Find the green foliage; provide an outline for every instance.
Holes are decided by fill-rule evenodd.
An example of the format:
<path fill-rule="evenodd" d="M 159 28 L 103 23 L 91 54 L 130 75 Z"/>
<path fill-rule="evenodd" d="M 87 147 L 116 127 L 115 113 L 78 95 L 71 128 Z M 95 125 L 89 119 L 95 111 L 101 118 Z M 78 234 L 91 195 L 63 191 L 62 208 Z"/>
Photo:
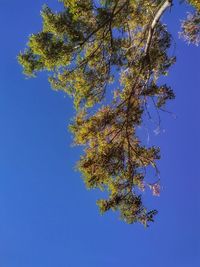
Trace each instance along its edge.
<path fill-rule="evenodd" d="M 24 73 L 33 77 L 38 71 L 47 70 L 52 74 L 49 81 L 54 89 L 66 91 L 73 99 L 77 114 L 70 128 L 74 136 L 74 143 L 84 146 L 84 152 L 78 164 L 78 168 L 82 172 L 85 183 L 88 188 L 97 188 L 108 191 L 108 198 L 97 201 L 101 214 L 111 209 L 120 213 L 122 219 L 128 223 L 140 222 L 146 226 L 154 220 L 155 210 L 148 211 L 143 204 L 142 193 L 148 185 L 154 190 L 155 195 L 159 195 L 159 183 L 149 185 L 150 167 L 155 170 L 154 179 L 158 179 L 157 161 L 160 157 L 159 148 L 153 146 L 149 147 L 145 146 L 137 135 L 137 130 L 143 123 L 145 115 L 151 116 L 147 106 L 151 101 L 157 113 L 163 108 L 168 100 L 174 98 L 174 94 L 171 88 L 158 82 L 160 77 L 167 74 L 170 67 L 175 61 L 174 57 L 169 56 L 168 50 L 171 43 L 171 37 L 165 25 L 158 21 L 155 26 L 151 28 L 152 21 L 157 15 L 165 2 L 171 5 L 171 1 L 127 0 L 108 0 L 104 1 L 80 0 L 60 0 L 63 4 L 63 11 L 55 12 L 46 6 L 42 9 L 43 28 L 41 32 L 31 35 L 25 51 L 19 55 L 18 59 L 24 69 Z M 112 99 L 106 95 L 114 81 L 115 90 Z M 198 1 L 189 1 L 193 3 L 198 7 Z"/>
<path fill-rule="evenodd" d="M 200 13 L 200 1 L 198 0 L 190 0 L 188 1 L 192 6 L 193 4 L 194 8 L 196 8 Z"/>
<path fill-rule="evenodd" d="M 188 12 L 187 19 L 183 21 L 181 27 L 182 25 L 182 31 L 180 34 L 180 36 L 184 38 L 189 44 L 192 43 L 198 46 L 200 42 L 200 12 L 196 12 L 192 14 Z"/>

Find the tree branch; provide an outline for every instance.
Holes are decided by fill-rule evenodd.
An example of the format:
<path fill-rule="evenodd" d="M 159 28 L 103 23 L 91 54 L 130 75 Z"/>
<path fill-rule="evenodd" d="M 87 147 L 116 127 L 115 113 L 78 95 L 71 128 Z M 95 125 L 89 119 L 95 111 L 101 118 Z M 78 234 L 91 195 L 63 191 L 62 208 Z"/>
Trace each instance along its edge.
<path fill-rule="evenodd" d="M 123 5 L 121 5 L 121 7 L 115 12 L 117 5 L 119 1 L 117 1 L 115 6 L 114 7 L 113 12 L 112 12 L 110 17 L 108 18 L 101 24 L 88 35 L 83 42 L 79 44 L 76 48 L 79 47 L 83 46 L 90 38 L 106 25 L 111 21 L 112 21 L 115 16 L 116 18 L 116 14 L 117 16 L 121 11 L 128 3 L 128 1 L 125 1 Z"/>
<path fill-rule="evenodd" d="M 156 26 L 164 12 L 170 7 L 172 6 L 173 0 L 164 0 L 160 7 L 156 13 L 153 20 L 149 30 L 147 41 L 145 49 L 145 55 L 147 55 L 148 54 L 154 32 Z"/>

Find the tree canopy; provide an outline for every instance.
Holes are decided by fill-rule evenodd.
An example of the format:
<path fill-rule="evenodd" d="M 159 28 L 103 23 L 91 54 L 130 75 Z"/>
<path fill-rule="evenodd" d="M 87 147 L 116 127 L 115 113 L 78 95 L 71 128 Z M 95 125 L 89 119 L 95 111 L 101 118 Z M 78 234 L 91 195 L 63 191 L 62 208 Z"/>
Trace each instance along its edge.
<path fill-rule="evenodd" d="M 160 191 L 159 173 L 156 161 L 160 159 L 160 152 L 159 147 L 145 145 L 137 130 L 143 125 L 144 120 L 150 119 L 152 115 L 149 109 L 149 102 L 153 103 L 154 111 L 164 110 L 167 101 L 173 99 L 175 95 L 171 87 L 160 82 L 160 78 L 168 73 L 170 66 L 175 63 L 176 58 L 170 55 L 169 50 L 172 40 L 166 25 L 161 22 L 161 17 L 168 9 L 173 8 L 173 0 L 103 0 L 99 1 L 91 0 L 61 0 L 64 9 L 56 13 L 49 6 L 44 6 L 41 12 L 43 27 L 41 32 L 30 35 L 26 50 L 18 55 L 18 60 L 24 69 L 24 73 L 29 76 L 35 76 L 38 71 L 50 71 L 49 81 L 53 89 L 65 91 L 73 98 L 76 115 L 69 128 L 73 134 L 75 144 L 84 146 L 84 151 L 78 164 L 87 188 L 98 188 L 107 192 L 107 198 L 98 200 L 97 203 L 102 213 L 111 209 L 119 212 L 122 219 L 128 223 L 140 222 L 146 226 L 153 220 L 157 210 L 148 210 L 144 205 L 142 195 L 144 190 L 148 187 L 152 190 L 153 195 L 159 195 Z M 180 1 L 180 4 L 192 5 L 194 10 L 182 23 L 182 30 L 180 34 L 187 42 L 198 45 L 200 41 L 200 0 L 191 0 L 189 1 Z"/>

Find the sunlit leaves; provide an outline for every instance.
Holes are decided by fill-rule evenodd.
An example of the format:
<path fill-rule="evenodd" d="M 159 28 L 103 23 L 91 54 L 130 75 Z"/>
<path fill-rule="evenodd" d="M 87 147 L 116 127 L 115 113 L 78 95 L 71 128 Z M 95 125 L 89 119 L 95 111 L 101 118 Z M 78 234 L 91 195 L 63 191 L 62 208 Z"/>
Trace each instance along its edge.
<path fill-rule="evenodd" d="M 157 166 L 157 161 L 160 157 L 160 151 L 158 147 L 152 146 L 145 146 L 142 139 L 137 135 L 137 130 L 143 123 L 145 115 L 151 117 L 148 103 L 153 103 L 153 109 L 158 113 L 169 100 L 175 97 L 171 88 L 165 84 L 161 85 L 159 78 L 167 74 L 170 66 L 175 63 L 175 58 L 169 55 L 168 51 L 171 43 L 171 37 L 167 30 L 166 26 L 158 22 L 152 32 L 151 41 L 147 44 L 147 40 L 152 21 L 159 9 L 165 1 L 129 0 L 105 0 L 101 1 L 83 0 L 60 0 L 63 4 L 63 11 L 55 12 L 45 5 L 42 11 L 43 27 L 41 32 L 30 35 L 26 50 L 17 57 L 24 69 L 24 73 L 31 76 L 42 70 L 48 70 L 51 74 L 49 81 L 54 89 L 64 91 L 73 98 L 76 115 L 73 122 L 69 127 L 74 136 L 74 143 L 85 148 L 77 167 L 81 171 L 85 183 L 88 188 L 98 188 L 107 192 L 107 198 L 98 200 L 97 203 L 102 214 L 109 210 L 118 211 L 122 219 L 128 223 L 140 222 L 146 226 L 154 220 L 155 210 L 148 211 L 144 206 L 142 195 L 148 186 L 157 197 L 160 193 L 160 186 L 157 182 L 159 172 Z M 194 6 L 198 7 L 198 1 L 190 1 Z M 184 35 L 188 26 L 184 24 Z M 110 90 L 114 91 L 111 97 Z"/>
<path fill-rule="evenodd" d="M 193 14 L 189 13 L 186 20 L 183 21 L 181 27 L 182 27 L 182 31 L 180 34 L 181 37 L 185 39 L 188 43 L 189 44 L 191 43 L 196 45 L 197 46 L 199 45 L 200 41 L 200 11 Z"/>

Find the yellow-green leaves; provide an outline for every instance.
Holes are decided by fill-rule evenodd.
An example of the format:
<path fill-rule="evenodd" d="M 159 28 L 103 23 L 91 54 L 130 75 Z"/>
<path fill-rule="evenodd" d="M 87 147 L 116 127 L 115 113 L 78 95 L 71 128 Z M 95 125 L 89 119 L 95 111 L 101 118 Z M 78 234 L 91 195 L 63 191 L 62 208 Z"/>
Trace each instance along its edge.
<path fill-rule="evenodd" d="M 200 1 L 198 0 L 189 0 L 188 2 L 192 5 L 200 12 Z"/>
<path fill-rule="evenodd" d="M 182 31 L 180 34 L 181 37 L 189 44 L 194 44 L 197 46 L 199 45 L 200 41 L 200 9 L 199 12 L 195 12 L 194 14 L 188 12 L 187 19 L 183 21 L 181 27 L 182 27 Z"/>
<path fill-rule="evenodd" d="M 85 148 L 77 167 L 81 172 L 85 183 L 88 188 L 98 188 L 107 192 L 107 199 L 100 199 L 97 203 L 102 213 L 109 210 L 119 211 L 121 218 L 128 223 L 140 222 L 146 226 L 153 221 L 156 210 L 149 211 L 144 207 L 142 194 L 148 181 L 158 179 L 157 161 L 160 157 L 158 147 L 144 145 L 143 139 L 137 135 L 137 127 L 142 127 L 145 118 L 152 118 L 151 112 L 158 114 L 168 100 L 175 97 L 173 91 L 169 86 L 158 83 L 159 79 L 168 72 L 169 68 L 176 60 L 167 53 L 171 43 L 171 37 L 165 25 L 158 21 L 152 25 L 156 15 L 170 5 L 164 5 L 165 1 L 109 0 L 100 1 L 88 0 L 60 0 L 63 4 L 63 11 L 55 12 L 45 5 L 41 13 L 43 24 L 41 32 L 30 35 L 26 50 L 18 56 L 19 63 L 23 66 L 25 75 L 34 76 L 38 71 L 45 70 L 50 71 L 49 81 L 54 89 L 61 90 L 70 95 L 73 100 L 76 111 L 76 115 L 70 129 L 74 136 L 74 143 Z M 199 1 L 190 1 L 190 3 L 199 10 Z M 191 23 L 186 25 L 184 33 L 191 32 Z M 192 34 L 197 32 L 199 37 L 199 28 L 193 28 Z M 189 19 L 199 19 L 199 15 L 194 18 Z"/>
<path fill-rule="evenodd" d="M 36 72 L 43 69 L 44 68 L 44 64 L 43 63 L 38 56 L 33 53 L 31 49 L 26 49 L 24 53 L 20 53 L 18 56 L 18 60 L 21 65 L 23 66 L 24 71 L 23 71 L 25 75 L 30 76 L 35 76 L 35 72 Z"/>

